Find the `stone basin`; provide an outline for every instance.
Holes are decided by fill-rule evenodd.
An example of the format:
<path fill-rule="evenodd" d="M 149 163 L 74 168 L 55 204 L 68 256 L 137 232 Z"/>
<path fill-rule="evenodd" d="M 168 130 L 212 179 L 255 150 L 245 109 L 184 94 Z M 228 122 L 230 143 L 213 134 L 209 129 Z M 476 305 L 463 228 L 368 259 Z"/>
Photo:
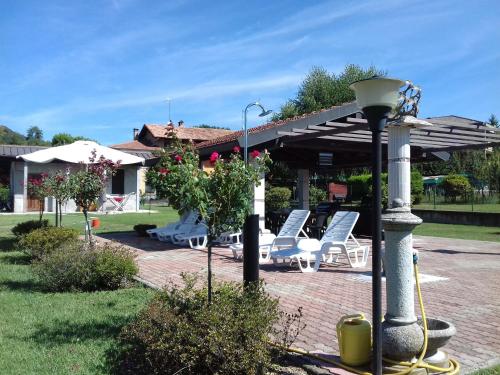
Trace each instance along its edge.
<path fill-rule="evenodd" d="M 428 341 L 426 353 L 424 357 L 425 358 L 435 355 L 437 353 L 438 349 L 446 345 L 451 338 L 456 332 L 455 326 L 451 323 L 440 319 L 432 318 L 427 318 L 428 334 Z M 421 318 L 418 318 L 418 324 L 423 328 L 423 322 Z"/>

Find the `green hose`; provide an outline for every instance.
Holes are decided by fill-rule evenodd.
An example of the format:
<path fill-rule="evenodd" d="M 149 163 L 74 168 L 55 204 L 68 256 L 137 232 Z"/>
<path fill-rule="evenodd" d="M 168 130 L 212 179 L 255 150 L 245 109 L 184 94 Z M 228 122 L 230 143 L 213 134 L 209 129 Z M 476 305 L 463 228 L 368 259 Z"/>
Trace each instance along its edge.
<path fill-rule="evenodd" d="M 421 311 L 424 328 L 424 342 L 422 350 L 419 357 L 415 363 L 395 361 L 387 358 L 382 359 L 387 363 L 409 367 L 401 372 L 391 372 L 390 375 L 406 375 L 416 368 L 423 368 L 446 374 L 453 375 L 459 374 L 460 366 L 457 360 L 449 359 L 450 365 L 448 368 L 442 368 L 424 363 L 423 358 L 427 350 L 428 338 L 428 328 L 427 323 L 420 285 L 417 261 L 418 257 L 414 256 L 414 272 L 418 298 Z M 299 354 L 337 366 L 360 375 L 374 375 L 371 373 L 366 371 L 362 371 L 353 367 L 344 364 L 340 362 L 307 352 L 299 349 L 291 348 L 287 348 L 274 343 L 269 343 L 273 346 L 278 347 L 287 351 Z"/>

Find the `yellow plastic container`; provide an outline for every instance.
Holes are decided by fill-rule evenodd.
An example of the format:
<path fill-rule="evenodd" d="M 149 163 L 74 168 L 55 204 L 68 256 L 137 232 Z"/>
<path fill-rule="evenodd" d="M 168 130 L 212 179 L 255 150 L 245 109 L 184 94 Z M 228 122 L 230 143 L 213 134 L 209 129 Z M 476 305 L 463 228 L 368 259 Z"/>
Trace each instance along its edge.
<path fill-rule="evenodd" d="M 372 341 L 371 336 L 371 324 L 365 319 L 364 315 L 360 313 L 361 314 L 348 315 L 341 318 L 337 325 L 337 336 L 339 344 L 340 357 L 342 362 L 343 363 L 350 366 L 359 366 L 370 362 Z"/>

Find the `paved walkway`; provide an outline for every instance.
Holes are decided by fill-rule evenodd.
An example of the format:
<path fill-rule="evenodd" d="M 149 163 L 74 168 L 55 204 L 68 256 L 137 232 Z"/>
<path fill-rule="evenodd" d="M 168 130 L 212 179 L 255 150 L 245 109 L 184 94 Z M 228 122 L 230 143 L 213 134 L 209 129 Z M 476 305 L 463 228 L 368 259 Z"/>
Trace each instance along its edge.
<path fill-rule="evenodd" d="M 426 310 L 428 317 L 439 317 L 453 322 L 457 329 L 457 334 L 446 347 L 449 354 L 459 360 L 465 372 L 500 362 L 500 243 L 415 236 L 414 247 L 420 251 L 420 270 L 423 279 L 422 290 Z M 302 305 L 306 326 L 295 345 L 305 350 L 338 354 L 335 325 L 341 316 L 362 310 L 370 320 L 371 290 L 370 266 L 363 269 L 352 269 L 345 266 L 322 266 L 317 273 L 303 274 L 297 269 L 284 268 L 261 264 L 260 276 L 265 279 L 268 291 L 279 297 L 281 307 L 292 312 Z M 104 236 L 137 249 L 140 277 L 152 285 L 161 286 L 170 280 L 179 282 L 181 272 L 206 272 L 206 252 L 173 247 L 158 241 L 137 237 L 133 234 L 125 233 Z M 216 278 L 237 281 L 242 280 L 242 263 L 234 260 L 229 248 L 215 248 L 213 256 L 213 268 Z"/>

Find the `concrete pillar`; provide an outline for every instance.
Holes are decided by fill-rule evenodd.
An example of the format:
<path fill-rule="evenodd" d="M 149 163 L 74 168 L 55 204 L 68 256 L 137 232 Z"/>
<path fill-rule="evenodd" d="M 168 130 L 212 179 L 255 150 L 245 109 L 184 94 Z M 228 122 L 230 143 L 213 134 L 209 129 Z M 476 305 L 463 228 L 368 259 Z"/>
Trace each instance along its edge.
<path fill-rule="evenodd" d="M 298 172 L 297 191 L 297 195 L 299 202 L 299 209 L 309 209 L 309 169 L 299 169 Z"/>
<path fill-rule="evenodd" d="M 389 207 L 392 207 L 392 202 L 397 198 L 402 199 L 404 207 L 411 207 L 411 178 L 410 155 L 410 127 L 406 126 L 389 126 L 388 131 L 388 183 L 389 187 L 388 198 Z"/>
<path fill-rule="evenodd" d="M 389 125 L 388 136 L 388 158 L 389 166 L 388 170 L 389 208 L 382 217 L 382 222 L 385 235 L 384 268 L 386 279 L 387 310 L 382 327 L 383 355 L 393 359 L 408 361 L 413 359 L 420 350 L 423 344 L 423 332 L 416 320 L 414 305 L 414 286 L 412 232 L 417 225 L 421 224 L 422 220 L 411 213 L 410 134 L 410 128 L 422 125 L 431 125 L 428 123 L 408 116 Z"/>
<path fill-rule="evenodd" d="M 141 188 L 142 172 L 142 168 L 141 166 L 137 166 L 136 173 L 136 198 L 135 211 L 139 211 L 140 209 Z"/>
<path fill-rule="evenodd" d="M 263 234 L 265 231 L 265 175 L 263 172 L 260 177 L 260 186 L 255 186 L 253 191 L 254 195 L 253 204 L 253 213 L 259 215 L 259 228 Z"/>

